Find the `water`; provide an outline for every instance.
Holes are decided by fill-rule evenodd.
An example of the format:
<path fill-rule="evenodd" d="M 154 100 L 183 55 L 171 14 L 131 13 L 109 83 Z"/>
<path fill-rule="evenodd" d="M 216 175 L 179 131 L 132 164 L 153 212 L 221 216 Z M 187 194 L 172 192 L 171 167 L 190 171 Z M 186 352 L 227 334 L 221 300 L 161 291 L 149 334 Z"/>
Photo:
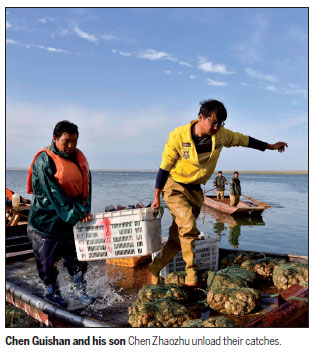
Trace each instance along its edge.
<path fill-rule="evenodd" d="M 237 247 L 242 250 L 250 250 L 307 255 L 308 251 L 308 175 L 241 174 L 240 179 L 243 193 L 272 206 L 270 209 L 265 210 L 259 219 L 244 218 L 235 220 L 231 218 L 215 215 L 211 215 L 209 211 L 202 212 L 197 222 L 199 230 L 205 232 L 215 232 L 221 235 L 221 247 L 230 248 Z M 147 205 L 152 201 L 153 197 L 156 174 L 152 172 L 118 172 L 92 171 L 92 212 L 97 213 L 102 212 L 107 205 L 124 205 L 135 204 L 140 201 Z M 27 170 L 6 170 L 6 185 L 13 190 L 18 190 L 22 196 L 27 197 L 26 188 L 26 182 Z M 167 236 L 169 227 L 171 223 L 171 217 L 167 207 L 162 220 L 162 235 Z M 212 188 L 212 180 L 206 184 L 206 190 Z M 231 178 L 233 174 L 224 174 L 227 179 Z M 163 201 L 162 205 L 166 206 Z"/>
<path fill-rule="evenodd" d="M 239 174 L 243 193 L 272 206 L 271 208 L 264 211 L 261 217 L 255 219 L 247 217 L 235 219 L 231 217 L 215 214 L 211 210 L 203 209 L 197 222 L 200 231 L 216 233 L 221 236 L 221 247 L 233 249 L 237 247 L 241 250 L 249 250 L 304 255 L 308 255 L 308 175 Z M 104 207 L 111 204 L 115 206 L 119 204 L 125 206 L 142 202 L 147 205 L 152 201 L 153 197 L 156 173 L 148 172 L 116 172 L 92 171 L 92 178 L 92 212 L 96 213 L 103 212 Z M 13 190 L 18 190 L 22 196 L 27 197 L 26 188 L 27 170 L 6 170 L 6 186 Z M 169 227 L 171 223 L 171 215 L 166 207 L 162 222 L 162 235 L 167 236 Z M 206 189 L 212 189 L 212 180 L 206 185 Z M 225 178 L 230 179 L 233 175 L 226 173 Z M 163 201 L 162 205 L 166 206 Z"/>
<path fill-rule="evenodd" d="M 221 236 L 220 246 L 225 248 L 269 252 L 308 255 L 308 175 L 263 175 L 255 174 L 247 175 L 240 174 L 243 193 L 271 205 L 270 209 L 265 210 L 261 216 L 256 218 L 245 217 L 237 218 L 221 214 L 209 208 L 203 209 L 197 221 L 198 227 L 203 232 L 216 234 Z M 84 310 L 72 297 L 72 282 L 61 260 L 58 264 L 60 286 L 62 294 L 69 304 L 68 310 L 105 322 L 117 327 L 128 327 L 128 307 L 136 300 L 138 291 L 142 285 L 150 283 L 150 276 L 147 265 L 134 269 L 108 264 L 103 260 L 89 262 L 89 267 L 86 276 L 88 294 L 96 298 L 96 302 Z M 115 206 L 120 204 L 125 206 L 142 202 L 146 205 L 152 202 L 156 173 L 126 172 L 100 172 L 94 171 L 92 175 L 93 183 L 92 212 L 96 213 L 104 211 L 104 207 L 111 204 Z M 37 296 L 43 297 L 45 289 L 38 276 L 34 258 L 24 261 L 6 265 L 6 279 Z M 7 170 L 6 175 L 6 185 L 13 190 L 19 191 L 20 195 L 27 197 L 26 188 L 27 171 L 19 170 Z M 169 227 L 171 223 L 171 216 L 166 206 L 162 222 L 162 235 L 167 236 Z M 212 181 L 206 185 L 206 189 L 212 189 Z M 224 174 L 227 179 L 231 178 L 232 174 Z"/>

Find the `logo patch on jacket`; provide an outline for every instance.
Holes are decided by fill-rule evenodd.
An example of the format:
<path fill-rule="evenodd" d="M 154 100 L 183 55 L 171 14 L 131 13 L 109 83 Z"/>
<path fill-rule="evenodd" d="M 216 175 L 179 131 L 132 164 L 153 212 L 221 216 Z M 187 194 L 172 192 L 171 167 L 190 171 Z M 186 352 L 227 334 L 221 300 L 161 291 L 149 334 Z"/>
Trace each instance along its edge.
<path fill-rule="evenodd" d="M 185 159 L 189 159 L 190 158 L 189 151 L 183 151 L 183 158 Z"/>
<path fill-rule="evenodd" d="M 215 145 L 215 149 L 218 149 L 223 145 L 220 143 L 216 144 Z"/>
<path fill-rule="evenodd" d="M 191 143 L 189 142 L 183 142 L 182 145 L 182 147 L 191 147 Z"/>

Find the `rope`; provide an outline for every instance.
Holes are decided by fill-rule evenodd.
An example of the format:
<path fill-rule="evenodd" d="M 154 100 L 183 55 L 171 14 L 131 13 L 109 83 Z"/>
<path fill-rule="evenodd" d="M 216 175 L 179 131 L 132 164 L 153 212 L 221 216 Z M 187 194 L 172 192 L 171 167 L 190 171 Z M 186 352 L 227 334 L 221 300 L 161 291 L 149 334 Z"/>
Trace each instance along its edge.
<path fill-rule="evenodd" d="M 214 280 L 217 273 L 217 271 L 212 272 L 214 273 L 213 276 L 213 277 L 209 285 L 208 284 L 208 289 L 210 289 L 211 285 L 212 285 Z"/>
<path fill-rule="evenodd" d="M 308 300 L 307 298 L 306 298 L 294 296 L 289 297 L 289 300 L 299 301 L 306 302 L 307 304 Z"/>

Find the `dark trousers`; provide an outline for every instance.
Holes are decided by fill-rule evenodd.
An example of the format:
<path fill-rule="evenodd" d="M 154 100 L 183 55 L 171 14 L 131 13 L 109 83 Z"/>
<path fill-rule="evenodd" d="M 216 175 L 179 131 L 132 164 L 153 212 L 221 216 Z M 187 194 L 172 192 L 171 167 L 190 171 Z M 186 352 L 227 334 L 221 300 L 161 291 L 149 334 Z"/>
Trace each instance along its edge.
<path fill-rule="evenodd" d="M 46 235 L 37 231 L 32 228 L 28 227 L 27 231 L 28 237 L 32 244 L 36 261 L 39 276 L 46 285 L 51 284 L 56 284 L 58 273 L 56 266 L 57 262 L 62 258 L 64 259 L 64 266 L 67 268 L 70 275 L 71 276 L 80 271 L 85 273 L 87 269 L 87 262 L 78 262 L 75 246 L 73 232 L 56 236 Z"/>

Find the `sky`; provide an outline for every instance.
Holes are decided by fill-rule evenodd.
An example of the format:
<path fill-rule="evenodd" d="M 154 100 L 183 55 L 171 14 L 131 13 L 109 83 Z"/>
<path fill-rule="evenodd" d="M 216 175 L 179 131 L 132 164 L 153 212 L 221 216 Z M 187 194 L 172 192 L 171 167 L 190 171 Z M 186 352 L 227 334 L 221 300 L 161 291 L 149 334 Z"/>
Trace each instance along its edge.
<path fill-rule="evenodd" d="M 225 127 L 269 143 L 284 141 L 289 144 L 284 154 L 268 150 L 264 152 L 243 148 L 223 149 L 217 168 L 224 170 L 308 170 L 308 8 L 14 8 L 6 7 L 6 167 L 28 167 L 37 151 L 51 142 L 53 129 L 56 123 L 65 119 L 77 124 L 80 132 L 78 146 L 85 154 L 92 169 L 159 169 L 161 155 L 169 134 L 174 129 L 198 117 L 199 102 L 206 99 L 218 99 L 226 105 L 228 116 Z"/>

